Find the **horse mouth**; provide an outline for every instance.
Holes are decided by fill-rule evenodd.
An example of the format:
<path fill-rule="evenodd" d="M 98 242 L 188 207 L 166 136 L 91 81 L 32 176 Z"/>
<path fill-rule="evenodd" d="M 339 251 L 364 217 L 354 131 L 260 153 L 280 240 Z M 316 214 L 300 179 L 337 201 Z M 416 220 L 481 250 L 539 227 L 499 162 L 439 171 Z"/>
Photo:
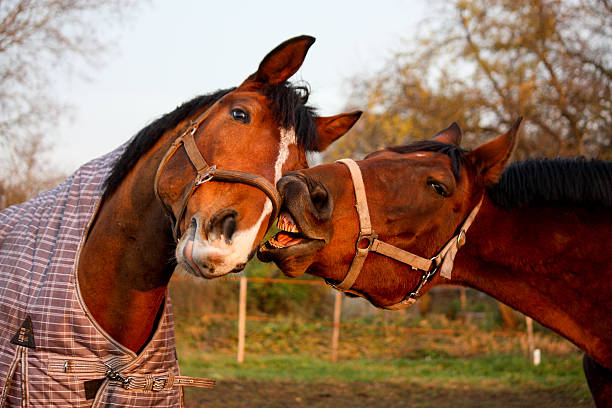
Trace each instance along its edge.
<path fill-rule="evenodd" d="M 261 246 L 258 252 L 259 259 L 263 261 L 278 261 L 286 257 L 299 255 L 311 252 L 325 245 L 324 240 L 307 236 L 302 230 L 291 215 L 287 211 L 283 211 L 278 217 L 277 227 L 280 231 Z"/>
<path fill-rule="evenodd" d="M 179 264 L 189 273 L 197 277 L 208 279 L 214 279 L 232 273 L 240 273 L 245 267 L 247 262 L 241 262 L 234 264 L 224 264 L 221 262 L 224 258 L 224 254 L 216 254 L 213 258 L 210 254 L 205 257 L 195 254 L 198 244 L 196 238 L 196 230 L 193 226 L 187 230 L 183 243 L 177 246 L 176 258 Z M 248 256 L 248 260 L 256 253 L 253 250 Z M 203 248 L 200 246 L 200 253 Z"/>
<path fill-rule="evenodd" d="M 195 242 L 194 238 L 195 230 L 190 233 L 189 239 L 185 243 L 181 251 L 182 257 L 181 259 L 186 267 L 188 272 L 195 276 L 200 277 L 206 279 L 212 279 L 217 277 L 214 272 L 214 268 L 212 272 L 208 266 L 199 266 L 193 257 L 193 250 Z"/>
<path fill-rule="evenodd" d="M 266 247 L 280 249 L 300 244 L 303 240 L 308 240 L 300 231 L 297 225 L 289 213 L 284 212 L 278 217 L 277 228 L 282 231 L 278 233 L 266 242 Z"/>

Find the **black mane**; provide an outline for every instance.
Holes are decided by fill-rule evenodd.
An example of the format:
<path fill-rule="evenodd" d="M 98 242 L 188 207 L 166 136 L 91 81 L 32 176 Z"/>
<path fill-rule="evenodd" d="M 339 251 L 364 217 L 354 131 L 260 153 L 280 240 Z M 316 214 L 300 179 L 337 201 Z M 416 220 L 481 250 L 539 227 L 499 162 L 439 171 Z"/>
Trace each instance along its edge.
<path fill-rule="evenodd" d="M 184 103 L 171 112 L 160 117 L 139 131 L 134 137 L 114 166 L 104 184 L 104 199 L 112 194 L 118 187 L 127 174 L 143 155 L 168 131 L 176 127 L 179 123 L 203 108 L 213 103 L 236 88 L 229 88 L 202 95 Z M 271 104 L 272 113 L 276 118 L 280 127 L 287 129 L 293 128 L 296 133 L 298 144 L 306 150 L 311 150 L 316 146 L 318 135 L 315 120 L 316 114 L 314 109 L 306 104 L 309 94 L 308 88 L 303 86 L 294 86 L 287 82 L 267 86 L 262 90 Z"/>
<path fill-rule="evenodd" d="M 597 160 L 557 158 L 555 159 L 531 159 L 520 162 L 511 163 L 502 174 L 498 182 L 488 189 L 488 193 L 495 204 L 507 209 L 548 204 L 567 204 L 588 206 L 593 205 L 612 207 L 612 162 Z"/>
<path fill-rule="evenodd" d="M 266 87 L 264 93 L 271 104 L 272 112 L 279 122 L 280 127 L 286 129 L 294 128 L 297 138 L 297 143 L 307 151 L 313 150 L 316 146 L 318 141 L 318 133 L 315 120 L 316 114 L 314 107 L 306 105 L 310 92 L 308 86 L 294 86 L 287 82 L 275 85 Z"/>

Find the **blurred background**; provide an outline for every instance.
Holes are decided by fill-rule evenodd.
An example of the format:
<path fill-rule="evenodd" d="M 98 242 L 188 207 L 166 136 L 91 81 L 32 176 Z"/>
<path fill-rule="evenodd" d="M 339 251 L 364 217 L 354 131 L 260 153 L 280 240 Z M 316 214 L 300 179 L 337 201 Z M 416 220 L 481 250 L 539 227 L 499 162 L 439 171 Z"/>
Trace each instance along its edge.
<path fill-rule="evenodd" d="M 538 156 L 612 158 L 612 3 L 606 0 L 449 0 L 368 2 L 364 1 L 254 2 L 147 1 L 129 0 L 0 0 L 0 209 L 23 200 L 57 183 L 82 164 L 119 146 L 151 121 L 197 95 L 239 84 L 277 44 L 295 35 L 308 34 L 318 38 L 293 81 L 306 82 L 311 88 L 310 103 L 326 116 L 355 108 L 366 112 L 353 130 L 322 155 L 310 157 L 313 164 L 348 156 L 355 158 L 388 145 L 427 138 L 456 120 L 465 132 L 464 143 L 469 148 L 505 131 L 519 115 L 525 118 L 515 159 Z M 478 292 L 451 287 L 438 288 L 405 312 L 386 312 L 375 309 L 363 300 L 342 298 L 340 324 L 333 324 L 336 294 L 318 282 L 299 284 L 281 282 L 282 274 L 271 265 L 252 262 L 244 273 L 248 276 L 244 362 L 237 363 L 239 281 L 235 277 L 201 283 L 177 272 L 171 287 L 177 322 L 178 354 L 185 374 L 217 377 L 220 386 L 214 391 L 188 392 L 188 406 L 440 406 L 593 406 L 581 370 L 581 355 L 572 344 L 536 324 L 530 341 L 524 317 Z M 541 350 L 541 365 L 533 365 L 532 348 Z M 339 329 L 338 349 L 331 348 L 334 327 Z"/>

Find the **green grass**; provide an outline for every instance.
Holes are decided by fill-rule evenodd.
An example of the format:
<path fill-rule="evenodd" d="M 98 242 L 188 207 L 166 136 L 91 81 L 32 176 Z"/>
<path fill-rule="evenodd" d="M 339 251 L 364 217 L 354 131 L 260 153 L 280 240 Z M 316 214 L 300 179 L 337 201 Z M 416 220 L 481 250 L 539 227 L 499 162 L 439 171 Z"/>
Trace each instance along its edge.
<path fill-rule="evenodd" d="M 525 386 L 541 388 L 553 388 L 562 387 L 572 391 L 575 396 L 581 398 L 589 398 L 581 368 L 580 356 L 551 357 L 538 366 L 534 366 L 522 355 L 488 355 L 476 357 L 462 358 L 444 356 L 415 359 L 396 359 L 384 361 L 366 360 L 353 360 L 334 363 L 326 360 L 297 355 L 267 355 L 247 356 L 243 364 L 238 364 L 233 355 L 222 355 L 204 354 L 191 350 L 179 350 L 182 372 L 189 375 L 214 377 L 220 381 L 227 380 L 287 381 L 311 383 L 393 382 L 397 383 L 418 384 L 483 386 L 500 389 Z"/>

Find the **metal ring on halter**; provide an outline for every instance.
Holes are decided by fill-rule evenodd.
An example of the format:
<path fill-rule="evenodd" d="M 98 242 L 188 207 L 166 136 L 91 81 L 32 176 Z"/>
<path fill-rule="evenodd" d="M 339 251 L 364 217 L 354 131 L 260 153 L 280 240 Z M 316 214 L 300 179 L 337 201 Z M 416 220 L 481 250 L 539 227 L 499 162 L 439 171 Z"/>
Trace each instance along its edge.
<path fill-rule="evenodd" d="M 364 233 L 362 230 L 359 234 L 358 238 L 355 245 L 356 246 L 356 250 L 364 250 L 369 251 L 373 244 L 377 236 L 373 230 L 369 233 Z M 366 247 L 361 247 L 360 244 L 365 240 L 367 240 L 368 244 Z"/>
<path fill-rule="evenodd" d="M 214 177 L 214 172 L 216 169 L 216 165 L 211 165 L 205 172 L 197 174 L 196 177 L 195 182 L 195 186 L 198 186 L 212 180 Z"/>
<path fill-rule="evenodd" d="M 418 296 L 420 291 L 425 285 L 428 282 L 433 278 L 438 271 L 440 265 L 437 261 L 437 256 L 432 258 L 431 259 L 433 268 L 429 271 L 422 271 L 422 275 L 420 280 L 417 286 L 408 296 L 408 298 L 416 300 Z"/>

